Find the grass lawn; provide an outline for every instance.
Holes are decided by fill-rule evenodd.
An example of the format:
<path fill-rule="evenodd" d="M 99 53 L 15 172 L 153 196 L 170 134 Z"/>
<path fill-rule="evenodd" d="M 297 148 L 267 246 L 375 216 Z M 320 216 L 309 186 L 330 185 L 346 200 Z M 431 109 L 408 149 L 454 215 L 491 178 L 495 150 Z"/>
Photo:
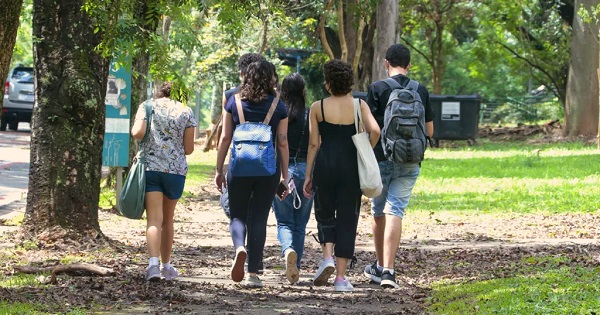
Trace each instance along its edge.
<path fill-rule="evenodd" d="M 558 315 L 567 314 L 599 314 L 600 308 L 600 293 L 599 268 L 576 266 L 569 265 L 564 257 L 531 257 L 524 259 L 519 272 L 512 277 L 460 283 L 438 283 L 433 286 L 433 290 L 431 311 L 435 314 L 510 314 L 545 315 L 554 314 Z"/>
<path fill-rule="evenodd" d="M 483 140 L 478 146 L 441 149 L 429 149 L 411 203 L 411 211 L 461 212 L 476 213 L 546 213 L 579 212 L 598 213 L 600 209 L 600 156 L 594 147 L 585 146 L 581 143 L 529 144 L 520 142 L 506 143 L 491 143 Z M 486 280 L 456 281 L 450 280 L 433 284 L 431 312 L 435 314 L 600 314 L 600 268 L 562 264 L 561 257 L 531 258 L 522 262 L 522 267 L 511 277 Z"/>
<path fill-rule="evenodd" d="M 426 159 L 422 165 L 422 170 L 411 201 L 411 211 L 459 211 L 534 213 L 593 212 L 600 210 L 600 155 L 594 147 L 586 147 L 582 143 L 530 144 L 516 142 L 506 143 L 491 143 L 483 140 L 479 145 L 471 147 L 466 146 L 452 149 L 429 149 L 426 153 Z"/>

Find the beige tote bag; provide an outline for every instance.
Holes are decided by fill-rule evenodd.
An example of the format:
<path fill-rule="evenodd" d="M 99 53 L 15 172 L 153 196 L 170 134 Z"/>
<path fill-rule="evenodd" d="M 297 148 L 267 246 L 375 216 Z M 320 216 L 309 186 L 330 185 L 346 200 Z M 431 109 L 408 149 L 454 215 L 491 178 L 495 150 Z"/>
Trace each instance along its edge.
<path fill-rule="evenodd" d="M 354 103 L 355 125 L 357 132 L 352 138 L 357 150 L 358 170 L 361 192 L 367 197 L 373 198 L 378 196 L 381 194 L 383 187 L 379 167 L 372 147 L 370 143 L 369 136 L 365 129 L 360 106 L 360 100 L 355 98 Z M 361 133 L 361 131 L 359 127 L 363 128 Z"/>

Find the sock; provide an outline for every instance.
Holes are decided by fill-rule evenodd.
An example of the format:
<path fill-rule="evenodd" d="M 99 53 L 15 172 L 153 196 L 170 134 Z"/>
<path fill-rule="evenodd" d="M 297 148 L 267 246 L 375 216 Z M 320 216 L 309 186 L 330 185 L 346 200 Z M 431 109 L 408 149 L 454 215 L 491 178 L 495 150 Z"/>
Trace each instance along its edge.
<path fill-rule="evenodd" d="M 159 258 L 157 257 L 150 257 L 149 260 L 149 267 L 152 266 L 158 266 L 159 264 Z"/>
<path fill-rule="evenodd" d="M 389 268 L 386 268 L 384 267 L 382 272 L 388 271 L 391 275 L 394 275 L 394 270 Z"/>
<path fill-rule="evenodd" d="M 334 262 L 333 256 L 331 256 L 329 257 L 324 259 L 325 262 Z"/>
<path fill-rule="evenodd" d="M 376 266 L 378 271 L 382 272 L 383 270 L 383 266 L 382 266 L 377 263 L 377 265 Z"/>
<path fill-rule="evenodd" d="M 173 268 L 171 264 L 168 262 L 166 263 L 162 263 L 162 267 L 165 269 L 169 269 Z"/>

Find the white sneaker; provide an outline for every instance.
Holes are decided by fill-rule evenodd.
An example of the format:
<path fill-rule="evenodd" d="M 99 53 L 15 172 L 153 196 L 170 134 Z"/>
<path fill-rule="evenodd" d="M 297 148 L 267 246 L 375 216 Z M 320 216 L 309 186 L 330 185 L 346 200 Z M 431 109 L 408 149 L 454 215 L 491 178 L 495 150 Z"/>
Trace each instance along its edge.
<path fill-rule="evenodd" d="M 161 275 L 160 268 L 158 265 L 152 265 L 148 267 L 146 275 L 146 280 L 149 281 L 156 281 L 161 279 Z"/>
<path fill-rule="evenodd" d="M 261 288 L 264 286 L 262 281 L 255 275 L 249 275 L 246 280 L 244 285 L 246 286 L 244 287 L 255 288 Z"/>
<path fill-rule="evenodd" d="M 345 279 L 341 281 L 336 280 L 335 282 L 334 280 L 334 285 L 335 291 L 342 292 L 351 292 L 353 291 L 353 287 L 352 285 L 347 278 L 343 278 Z"/>
<path fill-rule="evenodd" d="M 313 279 L 313 284 L 316 286 L 322 286 L 327 284 L 328 282 L 329 277 L 332 275 L 335 270 L 335 266 L 333 262 L 334 261 L 324 261 L 319 264 L 319 267 Z"/>
<path fill-rule="evenodd" d="M 244 270 L 244 265 L 246 260 L 247 254 L 246 250 L 243 246 L 239 246 L 236 250 L 235 258 L 231 269 L 231 277 L 234 282 L 241 282 L 244 278 L 245 271 Z"/>
<path fill-rule="evenodd" d="M 296 251 L 290 248 L 289 248 L 285 251 L 286 273 L 286 277 L 290 284 L 293 284 L 297 282 L 299 278 L 299 271 L 297 267 L 297 255 Z"/>
<path fill-rule="evenodd" d="M 179 274 L 177 270 L 173 267 L 165 268 L 163 267 L 161 271 L 161 273 L 162 277 L 166 280 L 172 280 L 176 278 Z"/>

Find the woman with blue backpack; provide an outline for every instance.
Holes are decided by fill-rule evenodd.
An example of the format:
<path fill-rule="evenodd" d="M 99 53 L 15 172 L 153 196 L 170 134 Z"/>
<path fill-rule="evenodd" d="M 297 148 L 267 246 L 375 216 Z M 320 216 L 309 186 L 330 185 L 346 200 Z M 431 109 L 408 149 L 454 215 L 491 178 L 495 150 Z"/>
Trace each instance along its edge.
<path fill-rule="evenodd" d="M 287 280 L 292 284 L 298 282 L 304 246 L 306 226 L 309 220 L 314 198 L 303 196 L 302 187 L 305 177 L 307 152 L 309 135 L 308 122 L 309 109 L 305 107 L 306 102 L 305 93 L 305 82 L 301 75 L 296 72 L 285 77 L 281 85 L 281 98 L 287 107 L 289 116 L 288 139 L 290 156 L 289 163 L 289 195 L 283 199 L 278 196 L 274 198 L 273 207 L 277 221 L 277 233 L 285 263 Z"/>
<path fill-rule="evenodd" d="M 227 187 L 231 220 L 230 231 L 235 251 L 235 256 L 231 271 L 231 279 L 236 282 L 241 282 L 245 277 L 244 264 L 248 257 L 248 273 L 245 284 L 250 287 L 263 287 L 262 281 L 257 276 L 266 238 L 266 225 L 273 198 L 279 184 L 288 177 L 288 161 L 289 157 L 287 136 L 288 122 L 286 107 L 275 91 L 276 83 L 274 69 L 267 60 L 252 62 L 248 67 L 247 75 L 243 77 L 239 92 L 228 99 L 224 108 L 222 133 L 218 147 L 215 183 L 219 191 Z M 227 152 L 232 143 L 227 179 L 224 174 L 224 164 Z M 246 238 L 248 246 L 244 246 Z"/>

